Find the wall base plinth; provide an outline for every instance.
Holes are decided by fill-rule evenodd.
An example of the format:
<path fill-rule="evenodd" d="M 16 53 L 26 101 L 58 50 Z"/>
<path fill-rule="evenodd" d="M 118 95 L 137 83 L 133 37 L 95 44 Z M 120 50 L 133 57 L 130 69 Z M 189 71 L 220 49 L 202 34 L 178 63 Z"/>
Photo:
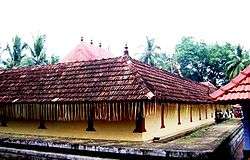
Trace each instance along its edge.
<path fill-rule="evenodd" d="M 87 128 L 86 131 L 96 131 L 96 129 L 94 128 Z"/>

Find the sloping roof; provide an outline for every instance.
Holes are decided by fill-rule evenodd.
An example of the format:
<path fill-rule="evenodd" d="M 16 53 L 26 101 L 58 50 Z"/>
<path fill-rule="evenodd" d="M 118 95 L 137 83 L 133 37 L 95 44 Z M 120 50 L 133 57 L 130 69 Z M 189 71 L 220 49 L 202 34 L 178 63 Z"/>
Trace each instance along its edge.
<path fill-rule="evenodd" d="M 107 50 L 104 49 L 100 47 L 98 47 L 92 44 L 89 44 L 82 42 L 81 43 L 77 45 L 74 49 L 61 60 L 59 61 L 62 63 L 68 62 L 85 61 L 100 59 L 107 58 L 111 58 L 113 57 L 112 53 Z"/>
<path fill-rule="evenodd" d="M 210 95 L 214 100 L 224 101 L 228 101 L 243 100 L 250 99 L 250 65 L 242 71 L 241 70 L 240 74 L 233 79 L 227 84 L 216 91 Z"/>
<path fill-rule="evenodd" d="M 1 90 L 0 95 L 0 102 L 10 102 L 14 103 L 23 102 L 59 102 L 82 101 L 96 101 L 135 100 L 152 99 L 154 98 L 172 101 L 195 102 L 211 102 L 208 88 L 204 85 L 188 80 L 142 63 L 127 56 L 122 56 L 114 58 L 98 60 L 66 63 L 61 63 L 53 65 L 47 65 L 38 67 L 24 68 L 2 71 L 0 73 L 0 86 Z"/>
<path fill-rule="evenodd" d="M 200 83 L 209 87 L 209 92 L 211 93 L 215 92 L 218 88 L 216 86 L 209 82 L 200 82 Z"/>

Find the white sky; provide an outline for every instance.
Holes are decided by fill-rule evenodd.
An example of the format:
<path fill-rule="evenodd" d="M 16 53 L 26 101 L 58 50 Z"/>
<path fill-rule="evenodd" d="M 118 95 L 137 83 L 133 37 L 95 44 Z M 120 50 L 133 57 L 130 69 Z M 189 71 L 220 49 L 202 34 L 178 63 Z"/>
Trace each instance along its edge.
<path fill-rule="evenodd" d="M 33 34 L 42 33 L 47 34 L 48 52 L 62 56 L 66 54 L 78 44 L 82 35 L 88 43 L 92 38 L 95 44 L 101 41 L 105 47 L 109 47 L 115 55 L 121 55 L 123 50 L 124 45 L 127 41 L 130 52 L 136 52 L 141 49 L 147 35 L 154 37 L 159 45 L 168 52 L 173 52 L 176 43 L 180 40 L 182 36 L 190 36 L 210 42 L 222 42 L 226 41 L 238 44 L 242 44 L 245 48 L 250 48 L 250 2 L 242 0 L 165 0 L 117 0 L 0 0 L 0 42 L 3 47 L 5 43 L 10 41 L 15 34 L 19 34 L 26 41 L 30 42 Z"/>

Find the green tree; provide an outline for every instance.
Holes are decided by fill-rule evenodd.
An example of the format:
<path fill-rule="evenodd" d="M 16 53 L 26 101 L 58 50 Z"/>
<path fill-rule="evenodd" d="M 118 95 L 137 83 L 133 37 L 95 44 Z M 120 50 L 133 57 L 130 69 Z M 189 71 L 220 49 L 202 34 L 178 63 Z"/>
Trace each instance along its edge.
<path fill-rule="evenodd" d="M 23 64 L 24 65 L 29 65 L 27 66 L 36 65 L 44 65 L 49 63 L 46 56 L 46 47 L 45 49 L 46 36 L 44 35 L 39 35 L 35 37 L 32 47 L 30 45 L 29 47 L 31 55 L 31 57 L 28 57 L 24 59 Z"/>
<path fill-rule="evenodd" d="M 207 71 L 208 71 L 208 80 L 215 85 L 219 86 L 224 84 L 228 82 L 229 80 L 227 75 L 226 74 L 226 63 L 230 60 L 229 55 L 233 53 L 235 49 L 235 46 L 229 43 L 226 43 L 222 45 L 214 44 L 210 46 L 209 63 Z"/>
<path fill-rule="evenodd" d="M 155 66 L 157 62 L 156 61 L 156 57 L 158 53 L 157 50 L 158 50 L 159 52 L 160 48 L 159 46 L 155 44 L 155 39 L 147 37 L 146 38 L 146 43 L 145 48 L 143 53 L 140 53 L 141 55 L 139 59 L 144 63 L 148 64 L 152 66 Z"/>
<path fill-rule="evenodd" d="M 50 63 L 51 64 L 55 64 L 59 62 L 60 57 L 56 55 L 54 55 L 52 54 L 50 58 L 49 64 Z"/>
<path fill-rule="evenodd" d="M 22 42 L 21 38 L 20 37 L 16 35 L 12 40 L 12 44 L 7 44 L 6 49 L 5 47 L 4 51 L 7 51 L 8 56 L 7 60 L 3 60 L 3 65 L 4 63 L 5 68 L 9 69 L 19 67 L 22 60 L 25 56 L 26 55 L 22 52 L 29 46 L 26 43 Z"/>
<path fill-rule="evenodd" d="M 177 59 L 176 54 L 170 54 L 162 53 L 158 53 L 160 54 L 156 54 L 155 59 L 156 63 L 155 66 L 161 69 L 163 69 L 171 73 L 172 73 L 182 76 L 180 69 L 180 67 L 179 62 L 178 64 L 176 57 Z"/>
<path fill-rule="evenodd" d="M 21 64 L 23 65 L 21 66 L 30 66 L 39 65 L 54 64 L 58 63 L 59 59 L 59 56 L 53 55 L 52 56 L 48 58 L 46 53 L 46 49 L 45 45 L 46 41 L 46 36 L 44 35 L 37 35 L 34 40 L 34 41 L 31 48 L 31 46 L 29 46 L 29 51 L 30 49 L 31 56 L 27 57 L 29 56 L 24 57 Z"/>
<path fill-rule="evenodd" d="M 206 75 L 205 76 L 206 72 L 205 71 L 208 64 L 208 53 L 209 51 L 207 45 L 204 43 L 196 42 L 190 37 L 185 37 L 180 41 L 182 42 L 176 45 L 177 60 L 178 62 L 181 66 L 181 71 L 184 77 L 186 77 L 199 82 L 205 81 Z"/>
<path fill-rule="evenodd" d="M 169 72 L 177 74 L 181 76 L 180 67 L 180 66 L 177 61 L 175 54 L 167 54 L 161 51 L 161 47 L 155 44 L 155 39 L 146 37 L 146 44 L 144 50 L 144 52 L 140 53 L 140 57 L 139 60 L 146 64 L 148 64 L 155 67 L 169 71 Z"/>
<path fill-rule="evenodd" d="M 249 54 L 247 51 L 243 50 L 243 49 L 239 44 L 236 49 L 236 52 L 233 52 L 229 55 L 230 61 L 229 60 L 226 64 L 227 69 L 226 73 L 230 80 L 231 79 L 232 79 L 240 73 L 240 71 L 247 67 L 250 63 L 250 59 Z"/>
<path fill-rule="evenodd" d="M 180 69 L 183 76 L 191 79 L 198 82 L 208 81 L 212 83 L 217 86 L 221 85 L 227 82 L 228 80 L 227 75 L 226 77 L 225 71 L 226 69 L 225 64 L 229 59 L 229 54 L 234 51 L 234 46 L 228 43 L 222 45 L 214 44 L 209 45 L 204 42 L 200 42 L 196 41 L 191 37 L 185 37 L 183 38 L 182 38 L 181 42 L 176 45 L 177 62 L 181 65 Z"/>

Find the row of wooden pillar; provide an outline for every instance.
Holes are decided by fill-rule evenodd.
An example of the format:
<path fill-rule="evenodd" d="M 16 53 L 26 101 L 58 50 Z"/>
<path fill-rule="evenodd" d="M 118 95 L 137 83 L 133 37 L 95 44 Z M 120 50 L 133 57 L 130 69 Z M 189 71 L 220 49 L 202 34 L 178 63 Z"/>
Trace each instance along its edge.
<path fill-rule="evenodd" d="M 139 103 L 139 107 L 137 109 L 135 123 L 135 128 L 133 132 L 138 133 L 146 132 L 145 125 L 145 119 L 144 115 L 145 115 L 144 111 L 146 106 L 145 105 L 146 102 L 137 102 Z M 86 131 L 96 131 L 95 127 L 94 126 L 94 120 L 95 108 L 90 106 L 88 106 L 87 121 L 88 125 Z M 164 116 L 165 114 L 164 104 L 162 104 L 161 107 L 161 128 L 165 128 Z M 40 124 L 38 128 L 41 129 L 46 129 L 45 122 L 41 113 L 41 110 L 40 112 Z M 177 103 L 178 121 L 178 125 L 182 124 L 181 123 L 181 105 Z M 3 126 L 7 126 L 7 120 L 6 116 L 3 116 L 1 121 L 1 125 Z M 193 109 L 193 106 L 190 105 L 190 122 L 193 122 L 193 117 L 192 113 Z M 201 107 L 205 107 L 205 118 L 208 119 L 207 110 L 207 106 L 203 106 Z M 199 105 L 199 120 L 201 120 L 201 109 Z M 4 107 L 3 111 L 4 113 L 6 112 L 6 108 Z M 212 117 L 213 117 L 212 113 L 211 116 Z"/>
<path fill-rule="evenodd" d="M 135 123 L 135 128 L 133 132 L 135 133 L 139 133 L 146 132 L 145 126 L 145 122 L 144 111 L 143 113 L 145 106 L 145 102 L 141 102 L 140 105 L 139 110 L 137 111 Z M 88 115 L 88 126 L 86 130 L 87 131 L 96 131 L 96 129 L 94 127 L 94 108 L 92 107 L 88 109 L 90 110 L 90 111 Z"/>
<path fill-rule="evenodd" d="M 165 128 L 164 118 L 165 116 L 165 108 L 163 103 L 161 106 L 161 128 Z M 178 116 L 177 114 L 178 118 L 177 116 L 178 121 L 178 125 L 181 125 L 181 107 L 177 102 L 176 106 L 177 104 L 177 112 Z M 193 113 L 192 115 L 193 110 L 193 106 L 190 106 L 190 112 L 189 114 L 190 118 L 190 122 L 193 122 Z M 205 119 L 208 119 L 207 107 L 205 107 Z M 199 120 L 201 120 L 201 109 L 199 106 Z M 211 118 L 213 118 L 213 114 L 211 114 Z"/>
<path fill-rule="evenodd" d="M 145 126 L 145 122 L 144 111 L 143 113 L 145 106 L 145 102 L 140 102 L 140 106 L 137 111 L 135 123 L 135 128 L 133 132 L 135 133 L 139 133 L 146 132 Z M 94 126 L 94 117 L 95 111 L 94 107 L 88 106 L 88 112 L 89 110 L 87 117 L 87 121 L 88 127 L 87 125 L 86 131 L 96 131 L 96 130 Z M 0 121 L 1 119 L 1 126 L 5 126 L 6 128 L 7 124 L 6 107 L 4 107 L 3 110 L 3 116 L 2 114 Z M 46 129 L 45 121 L 42 115 L 41 110 L 39 110 L 40 118 L 40 122 L 38 128 L 39 129 Z"/>

